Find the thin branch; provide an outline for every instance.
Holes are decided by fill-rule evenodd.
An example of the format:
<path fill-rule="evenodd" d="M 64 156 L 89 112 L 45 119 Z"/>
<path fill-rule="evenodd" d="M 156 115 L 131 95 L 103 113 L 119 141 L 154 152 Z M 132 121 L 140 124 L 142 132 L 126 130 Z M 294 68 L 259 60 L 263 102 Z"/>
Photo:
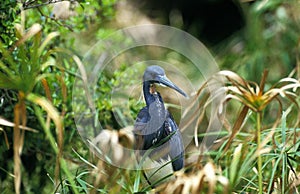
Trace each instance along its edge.
<path fill-rule="evenodd" d="M 35 1 L 36 3 L 36 0 L 32 0 L 30 1 L 26 1 L 28 2 L 24 1 L 23 6 L 23 7 L 27 6 L 26 7 L 34 3 Z"/>
<path fill-rule="evenodd" d="M 60 26 L 62 26 L 66 28 L 72 32 L 74 32 L 74 30 L 68 25 L 64 24 L 60 22 L 56 19 L 54 17 L 50 17 L 46 15 L 41 11 L 40 7 L 37 7 L 38 12 L 42 15 L 40 16 L 42 16 L 53 21 L 59 25 Z"/>
<path fill-rule="evenodd" d="M 36 8 L 43 6 L 46 6 L 47 5 L 56 3 L 61 2 L 66 0 L 49 0 L 48 2 L 32 5 L 30 4 L 32 4 L 36 1 L 27 2 L 29 3 L 24 3 L 23 6 L 22 10 L 24 10 Z"/>
<path fill-rule="evenodd" d="M 19 15 L 21 12 L 22 11 L 30 9 L 38 8 L 44 6 L 60 2 L 61 2 L 66 0 L 50 0 L 46 2 L 38 4 L 33 4 L 38 1 L 34 0 L 31 0 L 33 1 L 24 2 L 21 9 L 17 10 L 16 14 Z M 73 0 L 69 1 L 71 2 L 75 1 Z"/>

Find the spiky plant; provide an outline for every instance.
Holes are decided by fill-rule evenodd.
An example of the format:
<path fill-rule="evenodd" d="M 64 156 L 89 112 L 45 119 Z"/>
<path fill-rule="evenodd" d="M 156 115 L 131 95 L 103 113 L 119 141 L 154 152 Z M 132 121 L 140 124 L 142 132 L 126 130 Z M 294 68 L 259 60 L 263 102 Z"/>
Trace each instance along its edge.
<path fill-rule="evenodd" d="M 297 118 L 294 127 L 298 125 L 300 116 L 299 107 L 297 100 L 298 95 L 296 93 L 297 88 L 300 87 L 300 81 L 290 77 L 282 79 L 271 87 L 267 89 L 265 88 L 268 71 L 264 71 L 260 84 L 254 82 L 245 80 L 234 72 L 225 70 L 226 71 L 220 71 L 209 80 L 200 88 L 195 96 L 195 101 L 201 99 L 200 107 L 195 111 L 200 111 L 201 116 L 193 119 L 197 119 L 197 125 L 195 128 L 195 135 L 196 146 L 198 143 L 198 126 L 202 121 L 204 117 L 204 112 L 206 109 L 218 95 L 225 93 L 226 94 L 224 100 L 219 105 L 220 110 L 224 109 L 225 105 L 234 100 L 242 104 L 242 108 L 228 136 L 222 140 L 226 139 L 225 148 L 224 146 L 223 152 L 227 151 L 246 120 L 246 116 L 251 112 L 256 113 L 256 129 L 255 133 L 257 145 L 256 151 L 252 154 L 257 157 L 258 189 L 259 193 L 263 193 L 264 189 L 262 171 L 262 160 L 261 155 L 266 151 L 264 148 L 268 140 L 261 141 L 263 114 L 267 106 L 273 102 L 277 102 L 279 107 L 276 121 L 274 123 L 271 132 L 266 139 L 271 139 L 274 133 L 276 128 L 280 122 L 281 116 L 280 116 L 283 110 L 284 98 L 291 102 L 291 107 L 297 108 Z M 203 95 L 204 91 L 208 88 L 209 84 L 214 84 L 216 80 L 224 82 L 224 85 L 217 91 L 210 95 Z M 225 118 L 224 121 L 224 125 L 227 125 Z M 234 184 L 232 179 L 231 184 Z M 194 107 L 194 104 L 190 105 Z"/>
<path fill-rule="evenodd" d="M 21 154 L 24 143 L 25 131 L 20 129 L 27 129 L 26 124 L 27 119 L 26 112 L 27 106 L 32 106 L 39 121 L 53 149 L 57 155 L 56 162 L 55 176 L 57 181 L 61 167 L 68 177 L 73 187 L 76 194 L 75 184 L 69 172 L 65 161 L 62 156 L 64 126 L 63 122 L 64 108 L 61 113 L 54 107 L 52 102 L 51 93 L 47 79 L 48 77 L 57 78 L 57 82 L 61 87 L 62 96 L 66 99 L 66 86 L 63 80 L 63 77 L 58 75 L 53 72 L 49 71 L 49 67 L 63 69 L 59 65 L 55 63 L 55 59 L 50 55 L 59 50 L 48 49 L 49 42 L 59 35 L 57 32 L 52 32 L 43 38 L 42 33 L 42 26 L 38 24 L 33 24 L 29 29 L 25 29 L 24 24 L 25 16 L 22 14 L 22 23 L 16 25 L 16 35 L 18 40 L 9 48 L 0 41 L 0 89 L 12 90 L 17 93 L 18 102 L 14 106 L 14 123 L 13 125 L 4 118 L 0 124 L 13 127 L 14 174 L 15 193 L 20 193 L 21 177 Z M 51 119 L 56 126 L 56 141 L 50 129 Z M 40 84 L 44 87 L 45 96 L 39 94 L 35 88 Z M 46 120 L 43 113 L 46 112 Z"/>

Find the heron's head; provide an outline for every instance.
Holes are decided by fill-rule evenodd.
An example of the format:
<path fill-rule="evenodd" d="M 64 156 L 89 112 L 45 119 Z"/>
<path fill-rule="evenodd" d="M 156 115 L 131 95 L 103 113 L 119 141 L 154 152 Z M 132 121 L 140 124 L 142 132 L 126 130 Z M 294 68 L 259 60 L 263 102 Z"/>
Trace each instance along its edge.
<path fill-rule="evenodd" d="M 172 82 L 166 77 L 164 69 L 159 66 L 155 65 L 153 65 L 147 67 L 144 73 L 143 80 L 145 82 L 149 82 L 153 84 L 157 83 L 168 87 L 173 89 L 180 93 L 182 95 L 186 97 L 187 97 L 187 94 Z"/>

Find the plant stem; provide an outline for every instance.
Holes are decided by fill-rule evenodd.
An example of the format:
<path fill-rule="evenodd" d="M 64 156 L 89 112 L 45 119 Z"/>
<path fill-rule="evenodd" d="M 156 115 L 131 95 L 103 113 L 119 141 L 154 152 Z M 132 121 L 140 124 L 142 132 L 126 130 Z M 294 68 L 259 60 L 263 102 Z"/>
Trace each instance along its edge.
<path fill-rule="evenodd" d="M 259 190 L 259 194 L 262 194 L 263 189 L 262 180 L 262 162 L 260 152 L 259 154 L 261 147 L 260 143 L 261 141 L 261 114 L 259 111 L 257 114 L 257 121 L 256 119 L 257 125 L 257 143 L 258 159 L 258 164 L 257 162 L 258 168 L 258 182 Z"/>
<path fill-rule="evenodd" d="M 43 129 L 49 141 L 52 148 L 56 154 L 59 154 L 59 150 L 57 146 L 56 146 L 57 144 L 54 137 L 53 136 L 49 128 L 47 127 L 41 112 L 37 106 L 34 106 L 35 113 L 42 126 Z M 68 165 L 65 159 L 61 157 L 60 160 L 60 164 L 62 168 L 62 169 L 65 173 L 68 178 L 69 181 L 71 186 L 72 191 L 76 194 L 79 194 L 79 192 L 76 187 L 76 184 L 73 178 L 71 173 L 68 168 Z"/>

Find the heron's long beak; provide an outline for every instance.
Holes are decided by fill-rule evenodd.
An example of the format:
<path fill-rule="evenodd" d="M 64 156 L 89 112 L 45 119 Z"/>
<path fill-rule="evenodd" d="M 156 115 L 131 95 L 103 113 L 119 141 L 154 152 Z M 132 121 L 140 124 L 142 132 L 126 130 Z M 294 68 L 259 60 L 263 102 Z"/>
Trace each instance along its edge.
<path fill-rule="evenodd" d="M 162 84 L 175 90 L 185 97 L 188 97 L 186 93 L 177 86 L 172 82 L 165 76 L 158 76 L 158 80 L 157 81 Z"/>

